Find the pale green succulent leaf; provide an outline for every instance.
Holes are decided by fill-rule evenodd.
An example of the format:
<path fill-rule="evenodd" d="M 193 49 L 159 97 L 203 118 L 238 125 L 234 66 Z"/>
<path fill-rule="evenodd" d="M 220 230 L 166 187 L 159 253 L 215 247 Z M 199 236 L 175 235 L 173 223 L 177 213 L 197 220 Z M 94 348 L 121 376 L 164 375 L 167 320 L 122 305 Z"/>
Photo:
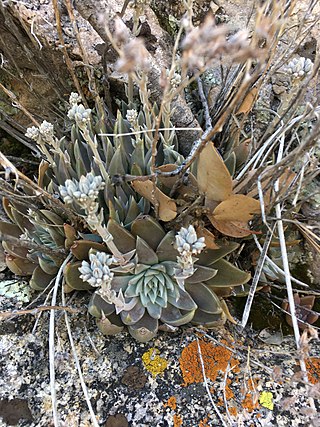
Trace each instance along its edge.
<path fill-rule="evenodd" d="M 138 236 L 136 242 L 136 251 L 137 263 L 139 263 L 149 265 L 157 264 L 159 260 L 154 250 L 142 239 Z"/>
<path fill-rule="evenodd" d="M 42 256 L 38 256 L 38 262 L 42 270 L 47 274 L 53 275 L 57 273 L 59 268 L 53 260 L 46 258 L 45 258 Z"/>
<path fill-rule="evenodd" d="M 205 282 L 209 280 L 214 277 L 217 273 L 217 270 L 209 267 L 199 266 L 201 265 L 196 265 L 194 274 L 186 279 L 185 282 L 187 284 L 191 284 L 196 283 Z"/>
<path fill-rule="evenodd" d="M 224 259 L 221 259 L 215 263 L 213 267 L 217 268 L 218 272 L 216 276 L 206 282 L 207 285 L 214 290 L 215 287 L 227 287 L 241 285 L 248 282 L 251 278 L 251 274 L 241 270 L 236 267 Z"/>
<path fill-rule="evenodd" d="M 157 254 L 160 262 L 163 261 L 176 261 L 179 254 L 177 250 L 173 246 L 175 242 L 175 232 L 173 231 L 169 231 L 164 237 L 159 244 L 156 251 Z"/>
<path fill-rule="evenodd" d="M 177 300 L 174 298 L 170 296 L 168 296 L 168 303 L 177 308 L 183 310 L 188 311 L 197 309 L 197 305 L 190 295 L 185 291 L 181 289 L 179 289 L 179 297 Z"/>
<path fill-rule="evenodd" d="M 135 249 L 136 245 L 135 239 L 132 235 L 113 219 L 109 219 L 107 226 L 107 229 L 112 236 L 113 236 L 113 240 L 118 249 L 123 253 L 126 253 Z"/>
<path fill-rule="evenodd" d="M 145 314 L 138 322 L 130 326 L 128 326 L 128 330 L 131 335 L 138 341 L 143 343 L 149 341 L 156 336 L 156 334 L 158 330 L 158 320 L 151 317 L 147 314 Z"/>
<path fill-rule="evenodd" d="M 50 275 L 45 273 L 40 267 L 41 266 L 37 266 L 33 272 L 33 273 L 29 282 L 29 286 L 30 285 L 32 289 L 39 290 L 43 290 L 48 287 L 51 282 L 52 284 L 55 278 L 55 275 Z"/>
<path fill-rule="evenodd" d="M 82 265 L 82 261 L 75 261 L 77 262 L 68 263 L 64 269 L 64 276 L 66 283 L 67 284 L 69 288 L 76 290 L 90 290 L 94 288 L 86 281 L 83 281 L 80 277 L 81 273 L 80 273 L 79 269 Z"/>
<path fill-rule="evenodd" d="M 208 328 L 212 328 L 220 326 L 224 324 L 226 320 L 226 317 L 223 311 L 219 314 L 212 314 L 204 312 L 203 311 L 198 309 L 195 313 L 195 314 L 191 322 L 193 324 L 197 326 L 202 326 Z"/>
<path fill-rule="evenodd" d="M 160 319 L 163 323 L 166 323 L 173 326 L 180 326 L 189 323 L 193 318 L 195 311 L 195 310 L 184 312 L 181 311 L 175 307 L 169 304 L 168 305 L 167 307 L 162 309 L 162 311 Z"/>
<path fill-rule="evenodd" d="M 129 311 L 122 311 L 120 314 L 121 319 L 124 324 L 128 325 L 132 325 L 137 324 L 142 317 L 143 317 L 145 313 L 145 308 L 141 303 L 137 297 L 137 302 L 133 308 Z"/>
<path fill-rule="evenodd" d="M 211 267 L 216 268 L 213 264 L 217 261 L 221 259 L 234 251 L 240 246 L 239 243 L 233 242 L 228 242 L 228 243 L 220 241 L 216 241 L 216 242 L 219 247 L 219 249 L 209 249 L 205 250 L 197 256 L 198 259 L 197 264 L 208 266 L 213 266 Z"/>
<path fill-rule="evenodd" d="M 219 299 L 216 294 L 203 283 L 196 283 L 198 284 L 186 285 L 186 290 L 190 295 L 197 305 L 199 309 L 207 313 L 216 314 L 221 314 L 222 310 Z"/>
<path fill-rule="evenodd" d="M 162 308 L 161 306 L 153 303 L 149 303 L 146 307 L 147 310 L 150 316 L 155 319 L 160 319 Z"/>
<path fill-rule="evenodd" d="M 100 295 L 95 292 L 93 294 L 89 303 L 88 310 L 91 315 L 97 318 L 101 318 L 102 317 L 102 313 L 106 316 L 108 316 L 112 314 L 115 310 L 114 304 L 110 304 L 105 301 Z"/>
<path fill-rule="evenodd" d="M 159 222 L 152 217 L 148 215 L 141 215 L 135 219 L 132 223 L 131 228 L 131 232 L 134 236 L 138 236 L 148 243 L 148 244 L 154 251 L 157 250 L 158 245 L 162 241 L 166 234 L 162 227 L 160 226 Z"/>

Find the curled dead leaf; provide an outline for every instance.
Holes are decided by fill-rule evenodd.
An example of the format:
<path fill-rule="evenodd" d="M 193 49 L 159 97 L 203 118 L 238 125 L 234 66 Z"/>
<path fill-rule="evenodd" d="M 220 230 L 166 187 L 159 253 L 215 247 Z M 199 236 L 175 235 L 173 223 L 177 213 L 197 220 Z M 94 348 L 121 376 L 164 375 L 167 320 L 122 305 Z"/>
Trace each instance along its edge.
<path fill-rule="evenodd" d="M 250 197 L 243 195 L 231 195 L 228 199 L 221 202 L 214 210 L 212 215 L 214 216 L 216 220 L 223 221 L 238 221 L 246 223 L 253 218 L 253 214 L 260 214 L 261 210 L 259 201 Z"/>
<path fill-rule="evenodd" d="M 204 237 L 205 239 L 206 248 L 209 249 L 219 249 L 219 247 L 216 243 L 215 240 L 215 236 L 210 231 L 203 227 L 199 227 L 201 226 L 197 227 L 196 232 L 198 237 Z"/>
<path fill-rule="evenodd" d="M 143 181 L 136 180 L 131 183 L 132 187 L 136 191 L 142 196 L 151 202 L 154 206 L 157 201 L 158 205 L 158 209 L 159 219 L 166 222 L 172 220 L 176 217 L 177 213 L 177 207 L 175 202 L 171 198 L 166 195 L 160 190 L 158 188 L 154 188 L 154 184 L 151 180 Z"/>
<path fill-rule="evenodd" d="M 232 178 L 220 155 L 217 150 L 210 141 L 204 148 L 200 154 L 198 159 L 197 176 L 198 185 L 201 192 L 205 194 L 207 198 L 216 201 L 223 201 L 230 197 L 232 193 Z"/>
<path fill-rule="evenodd" d="M 248 226 L 247 222 L 235 221 L 231 221 L 219 220 L 215 219 L 214 215 L 207 215 L 210 221 L 215 228 L 221 233 L 231 237 L 240 238 L 246 237 L 252 234 L 257 234 L 248 228 Z"/>

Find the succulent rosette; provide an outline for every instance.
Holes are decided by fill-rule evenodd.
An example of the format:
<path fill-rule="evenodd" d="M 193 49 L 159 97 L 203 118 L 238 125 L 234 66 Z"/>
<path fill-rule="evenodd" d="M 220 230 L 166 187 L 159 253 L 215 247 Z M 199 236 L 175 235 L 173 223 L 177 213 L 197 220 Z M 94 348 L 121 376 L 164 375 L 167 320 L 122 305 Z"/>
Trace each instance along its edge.
<path fill-rule="evenodd" d="M 95 288 L 89 307 L 89 312 L 98 319 L 98 327 L 107 335 L 119 332 L 126 326 L 133 337 L 142 342 L 147 341 L 154 337 L 159 329 L 172 330 L 179 326 L 189 323 L 211 327 L 224 323 L 225 315 L 218 294 L 229 294 L 232 289 L 249 281 L 250 275 L 240 270 L 222 258 L 236 249 L 239 244 L 231 242 L 222 244 L 218 250 L 205 249 L 204 238 L 198 238 L 193 227 L 183 228 L 177 233 L 173 231 L 166 232 L 156 220 L 150 216 L 141 216 L 132 222 L 131 233 L 112 220 L 109 221 L 108 227 L 114 237 L 115 244 L 133 255 L 130 261 L 122 266 L 110 255 L 105 252 L 90 250 L 88 259 L 73 263 L 67 270 L 65 275 L 69 289 Z M 71 250 L 78 254 L 76 245 Z"/>

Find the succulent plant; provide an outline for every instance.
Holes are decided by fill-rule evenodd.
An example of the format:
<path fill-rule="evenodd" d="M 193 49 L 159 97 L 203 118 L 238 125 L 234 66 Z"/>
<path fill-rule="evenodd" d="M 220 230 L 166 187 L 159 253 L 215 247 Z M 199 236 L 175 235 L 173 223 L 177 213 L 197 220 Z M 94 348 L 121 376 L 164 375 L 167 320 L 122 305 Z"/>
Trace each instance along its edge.
<path fill-rule="evenodd" d="M 175 235 L 174 231 L 166 232 L 156 220 L 150 216 L 140 216 L 132 222 L 131 233 L 125 230 L 113 220 L 109 221 L 108 227 L 113 233 L 115 244 L 132 252 L 134 255 L 128 264 L 121 266 L 112 259 L 111 255 L 93 250 L 89 251 L 89 261 L 83 260 L 67 265 L 65 277 L 69 288 L 87 289 L 88 285 L 94 289 L 88 311 L 98 319 L 98 326 L 106 335 L 117 333 L 126 325 L 132 336 L 140 341 L 147 341 L 156 335 L 159 328 L 173 328 L 191 322 L 209 327 L 224 323 L 225 317 L 218 295 L 227 295 L 235 291 L 250 279 L 250 275 L 238 269 L 223 258 L 238 247 L 237 243 L 221 243 L 219 250 L 204 249 L 204 238 L 198 238 L 193 227 L 183 228 Z M 78 248 L 70 248 L 75 254 Z"/>
<path fill-rule="evenodd" d="M 65 288 L 68 293 L 74 290 L 88 290 L 93 292 L 88 311 L 96 317 L 99 328 L 106 334 L 114 334 L 127 327 L 132 336 L 141 341 L 150 340 L 160 328 L 170 330 L 189 322 L 210 327 L 223 323 L 226 318 L 220 298 L 243 290 L 241 286 L 250 280 L 250 274 L 242 271 L 224 259 L 238 247 L 238 243 L 217 239 L 218 232 L 207 228 L 207 218 L 223 233 L 238 237 L 240 227 L 245 227 L 256 211 L 258 202 L 250 197 L 233 194 L 232 179 L 221 157 L 211 143 L 204 149 L 194 171 L 181 180 L 178 176 L 166 176 L 160 173 L 172 171 L 184 159 L 174 150 L 175 132 L 160 134 L 156 158 L 152 160 L 152 129 L 156 112 L 139 111 L 124 104 L 113 126 L 100 115 L 95 115 L 80 103 L 77 94 L 71 94 L 70 101 L 69 119 L 76 121 L 71 130 L 71 140 L 57 140 L 49 122 L 28 130 L 28 135 L 37 142 L 47 160 L 40 164 L 38 184 L 23 183 L 18 198 L 9 193 L 4 200 L 4 207 L 13 224 L 0 221 L 0 233 L 6 236 L 3 242 L 8 267 L 17 275 L 31 275 L 30 285 L 36 289 L 44 289 L 52 282 L 68 253 L 72 252 L 73 258 L 64 268 Z M 158 175 L 155 181 L 144 178 L 127 182 L 125 176 L 143 176 L 155 171 L 150 167 L 154 160 Z M 238 208 L 240 224 L 234 224 L 234 208 Z M 250 230 L 244 229 L 239 236 L 250 235 Z M 105 135 L 106 131 L 114 135 L 110 139 Z M 40 193 L 42 198 L 33 198 Z"/>

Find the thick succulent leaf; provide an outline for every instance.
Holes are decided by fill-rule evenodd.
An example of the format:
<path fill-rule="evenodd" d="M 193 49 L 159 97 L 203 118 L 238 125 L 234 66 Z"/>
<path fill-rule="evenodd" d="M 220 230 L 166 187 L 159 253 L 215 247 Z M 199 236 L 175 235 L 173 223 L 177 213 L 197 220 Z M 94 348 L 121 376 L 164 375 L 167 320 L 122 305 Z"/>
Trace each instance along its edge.
<path fill-rule="evenodd" d="M 17 257 L 12 256 L 14 255 L 7 255 L 5 260 L 6 260 L 7 267 L 11 270 L 10 271 L 17 275 L 22 276 L 27 276 L 32 275 L 32 274 L 34 270 L 37 266 L 37 264 L 28 260 L 29 259 L 24 259 Z"/>
<path fill-rule="evenodd" d="M 88 282 L 82 280 L 80 277 L 81 274 L 79 270 L 79 267 L 81 267 L 82 263 L 81 261 L 77 261 L 75 262 L 71 262 L 67 264 L 64 270 L 64 277 L 67 285 L 74 290 L 88 290 L 95 289 L 91 286 L 90 286 Z"/>
<path fill-rule="evenodd" d="M 43 256 L 38 256 L 38 262 L 41 268 L 44 272 L 48 274 L 53 275 L 57 273 L 59 268 L 58 267 L 51 259 L 44 258 Z"/>
<path fill-rule="evenodd" d="M 152 318 L 156 319 L 160 319 L 161 313 L 162 308 L 159 305 L 150 303 L 148 304 L 147 304 L 146 308 L 148 312 L 148 313 Z"/>
<path fill-rule="evenodd" d="M 151 318 L 148 314 L 145 314 L 136 324 L 129 326 L 128 325 L 128 330 L 131 335 L 138 341 L 143 343 L 148 341 L 155 337 L 158 329 L 158 320 L 156 319 Z"/>
<path fill-rule="evenodd" d="M 209 286 L 214 289 L 216 287 L 227 287 L 241 285 L 248 282 L 251 278 L 251 274 L 241 270 L 236 267 L 224 259 L 221 259 L 215 263 L 214 266 L 219 272 L 212 278 L 205 283 Z"/>
<path fill-rule="evenodd" d="M 177 300 L 174 298 L 170 296 L 168 298 L 168 302 L 173 306 L 179 309 L 186 311 L 191 311 L 196 309 L 197 305 L 188 292 L 184 291 L 181 289 L 179 289 L 179 297 Z"/>
<path fill-rule="evenodd" d="M 142 196 L 152 203 L 154 206 L 157 201 L 158 207 L 158 212 L 160 220 L 164 221 L 168 221 L 172 220 L 176 217 L 177 213 L 177 207 L 175 201 L 166 195 L 160 190 L 156 187 L 155 189 L 152 180 L 140 181 L 136 180 L 131 183 L 132 187 Z"/>
<path fill-rule="evenodd" d="M 166 235 L 165 232 L 161 226 L 158 221 L 157 221 L 152 217 L 148 215 L 140 216 L 133 221 L 131 227 L 131 233 L 135 236 L 139 236 L 155 251 L 160 243 Z"/>
<path fill-rule="evenodd" d="M 9 240 L 4 240 L 2 241 L 2 245 L 5 250 L 8 254 L 15 256 L 13 257 L 27 258 L 27 256 L 29 252 L 28 248 L 27 248 L 10 243 L 10 238 L 7 239 Z"/>
<path fill-rule="evenodd" d="M 190 277 L 188 277 L 185 281 L 186 284 L 190 284 L 204 282 L 212 278 L 217 274 L 217 270 L 213 268 L 201 266 L 202 265 L 197 265 L 195 266 L 196 268 L 194 274 Z"/>
<path fill-rule="evenodd" d="M 145 152 L 144 143 L 142 139 L 138 139 L 134 150 L 132 154 L 130 159 L 131 165 L 137 165 L 140 169 L 143 174 L 145 170 Z"/>
<path fill-rule="evenodd" d="M 137 238 L 136 245 L 136 251 L 137 261 L 139 264 L 143 264 L 150 265 L 157 264 L 159 260 L 154 250 L 142 239 L 138 236 Z"/>
<path fill-rule="evenodd" d="M 131 224 L 134 219 L 137 218 L 140 213 L 140 210 L 138 205 L 135 200 L 132 196 L 130 196 L 128 204 L 129 206 L 128 210 L 127 208 L 126 216 L 124 220 L 124 224 L 127 225 L 127 224 Z"/>
<path fill-rule="evenodd" d="M 140 298 L 136 298 L 137 302 L 133 308 L 129 311 L 121 311 L 120 316 L 123 323 L 127 325 L 133 325 L 136 323 L 144 316 L 145 312 L 145 308 L 141 303 L 139 299 Z"/>
<path fill-rule="evenodd" d="M 76 240 L 70 249 L 73 255 L 79 260 L 85 260 L 89 258 L 89 253 L 90 249 L 95 249 L 96 251 L 103 252 L 108 252 L 108 249 L 104 244 L 87 240 Z"/>
<path fill-rule="evenodd" d="M 50 282 L 54 283 L 53 282 L 55 278 L 55 275 L 50 275 L 45 273 L 40 267 L 41 266 L 37 266 L 33 272 L 32 276 L 29 282 L 30 287 L 35 290 L 39 290 L 37 291 L 43 290 L 49 286 Z"/>
<path fill-rule="evenodd" d="M 195 310 L 184 312 L 175 307 L 170 304 L 169 303 L 167 307 L 162 309 L 162 312 L 160 320 L 164 323 L 166 323 L 173 326 L 178 326 L 186 324 L 190 322 L 193 318 L 195 311 Z"/>
<path fill-rule="evenodd" d="M 176 261 L 179 254 L 177 250 L 173 246 L 175 242 L 175 232 L 173 231 L 169 231 L 164 237 L 159 244 L 156 251 L 157 254 L 160 262 L 163 261 Z"/>
<path fill-rule="evenodd" d="M 178 268 L 178 264 L 176 262 L 170 261 L 162 261 L 160 264 L 165 266 L 167 274 L 170 276 L 174 276 L 175 270 L 176 269 Z"/>
<path fill-rule="evenodd" d="M 207 313 L 214 314 L 221 314 L 222 310 L 219 299 L 216 294 L 203 283 L 198 283 L 191 285 L 186 285 L 186 290 L 190 295 L 197 305 L 199 309 Z"/>
<path fill-rule="evenodd" d="M 212 314 L 201 311 L 203 310 L 198 309 L 195 314 L 191 322 L 192 324 L 196 325 L 200 325 L 206 328 L 214 328 L 220 326 L 221 326 L 225 323 L 226 319 L 226 317 L 223 310 L 221 314 Z"/>
<path fill-rule="evenodd" d="M 91 315 L 97 318 L 101 318 L 103 312 L 105 316 L 110 316 L 115 310 L 115 308 L 113 304 L 108 304 L 100 295 L 95 292 L 93 294 L 89 303 L 88 310 Z"/>
<path fill-rule="evenodd" d="M 29 221 L 27 213 L 22 213 L 18 211 L 14 206 L 12 209 L 12 215 L 14 219 L 14 223 L 18 225 L 19 226 L 21 230 L 25 231 L 25 229 L 29 230 L 30 231 L 34 230 L 34 225 Z"/>
<path fill-rule="evenodd" d="M 205 250 L 198 255 L 197 256 L 198 260 L 196 264 L 207 266 L 211 266 L 214 268 L 216 268 L 213 264 L 220 259 L 231 253 L 237 249 L 240 245 L 239 243 L 233 242 L 229 242 L 217 241 L 218 246 L 219 244 L 219 249 L 209 250 Z"/>
<path fill-rule="evenodd" d="M 112 280 L 112 289 L 119 293 L 120 289 L 125 290 L 127 287 L 130 280 L 131 278 L 132 280 L 132 276 L 117 276 L 115 275 Z"/>
<path fill-rule="evenodd" d="M 111 335 L 115 335 L 123 331 L 124 327 L 123 326 L 119 326 L 111 323 L 110 321 L 106 316 L 105 318 L 97 319 L 96 324 L 97 322 L 97 326 L 101 333 L 106 336 Z"/>
<path fill-rule="evenodd" d="M 110 176 L 117 175 L 123 175 L 127 172 L 123 163 L 121 147 L 118 147 L 115 151 L 114 155 L 110 163 L 108 170 L 108 172 Z"/>
<path fill-rule="evenodd" d="M 251 139 L 248 139 L 239 144 L 238 146 L 234 148 L 234 153 L 236 157 L 236 170 L 238 170 L 240 166 L 241 166 L 247 161 L 250 151 Z"/>
<path fill-rule="evenodd" d="M 228 199 L 232 193 L 232 178 L 220 155 L 217 150 L 211 142 L 208 142 L 200 154 L 198 159 L 197 174 L 197 179 L 200 191 L 207 196 L 208 199 L 215 201 L 222 201 Z"/>
<path fill-rule="evenodd" d="M 7 236 L 9 237 L 11 236 L 16 238 L 20 238 L 22 232 L 19 226 L 18 225 L 3 221 L 0 221 L 0 233 L 3 237 Z"/>
<path fill-rule="evenodd" d="M 236 194 L 231 196 L 226 200 L 220 203 L 214 210 L 212 215 L 216 220 L 221 221 L 234 221 L 247 222 L 252 219 L 254 214 L 258 214 L 261 212 L 260 203 L 259 201 L 250 197 L 244 195 Z"/>
<path fill-rule="evenodd" d="M 63 228 L 52 226 L 48 226 L 47 229 L 53 241 L 57 247 L 64 247 L 65 243 L 65 236 L 61 233 L 63 233 Z M 59 229 L 59 228 L 62 230 L 61 232 Z"/>
<path fill-rule="evenodd" d="M 136 246 L 136 242 L 134 236 L 130 233 L 123 227 L 114 220 L 113 219 L 109 219 L 107 227 L 107 229 L 112 236 L 113 236 L 113 240 L 120 252 L 125 253 L 134 250 Z"/>
<path fill-rule="evenodd" d="M 53 224 L 56 225 L 62 225 L 64 224 L 64 220 L 58 215 L 55 213 L 51 211 L 43 209 L 44 210 L 40 210 L 41 214 Z"/>
<path fill-rule="evenodd" d="M 232 237 L 238 238 L 242 238 L 250 235 L 254 232 L 248 228 L 248 224 L 247 222 L 218 220 L 212 215 L 207 215 L 209 220 L 215 228 L 223 234 Z"/>

